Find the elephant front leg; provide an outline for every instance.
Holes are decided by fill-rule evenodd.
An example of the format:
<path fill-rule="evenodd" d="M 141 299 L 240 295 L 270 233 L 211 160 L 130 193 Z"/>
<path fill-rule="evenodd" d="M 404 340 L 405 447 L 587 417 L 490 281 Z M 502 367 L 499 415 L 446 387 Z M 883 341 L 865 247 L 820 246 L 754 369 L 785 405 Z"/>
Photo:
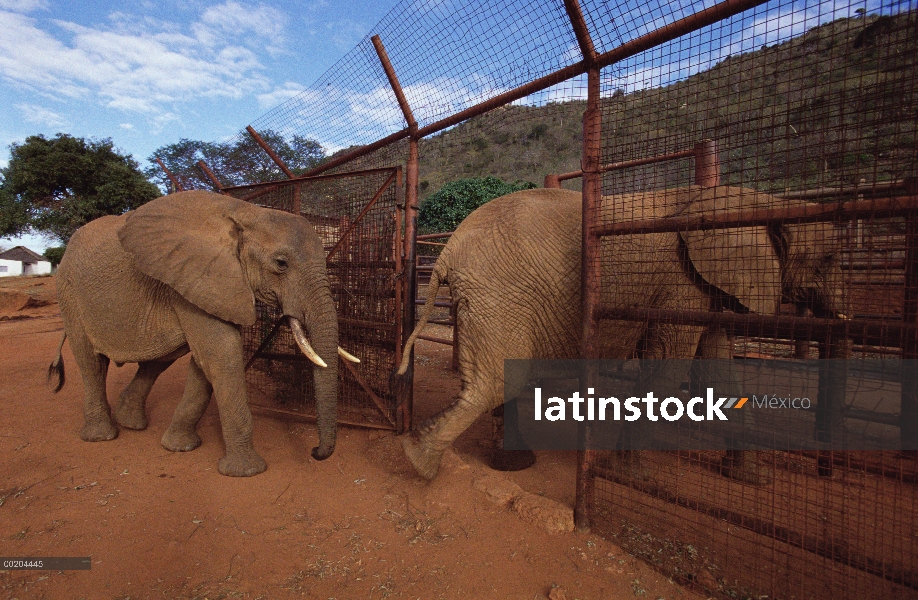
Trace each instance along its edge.
<path fill-rule="evenodd" d="M 158 376 L 170 366 L 173 361 L 165 362 L 143 362 L 138 365 L 138 370 L 131 382 L 122 392 L 119 398 L 119 403 L 115 411 L 115 418 L 118 424 L 128 429 L 141 430 L 146 429 L 148 423 L 145 412 L 145 403 L 148 395 Z"/>
<path fill-rule="evenodd" d="M 175 452 L 183 452 L 193 450 L 200 446 L 201 440 L 196 431 L 196 427 L 209 404 L 213 388 L 193 356 L 189 362 L 187 378 L 183 396 L 176 409 L 171 424 L 160 441 L 165 449 Z"/>

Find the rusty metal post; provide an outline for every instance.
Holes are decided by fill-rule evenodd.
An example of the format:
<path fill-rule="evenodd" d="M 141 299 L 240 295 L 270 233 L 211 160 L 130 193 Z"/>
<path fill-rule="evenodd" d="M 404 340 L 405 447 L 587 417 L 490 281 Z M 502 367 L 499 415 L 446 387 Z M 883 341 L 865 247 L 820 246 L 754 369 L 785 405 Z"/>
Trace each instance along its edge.
<path fill-rule="evenodd" d="M 404 275 L 408 300 L 404 305 L 404 310 L 402 332 L 405 337 L 401 344 L 405 343 L 415 327 L 417 286 L 416 269 L 416 251 L 419 167 L 418 162 L 418 126 L 387 53 L 379 36 L 375 35 L 371 38 L 381 64 L 408 125 L 409 136 L 409 155 L 406 166 L 404 259 Z M 413 367 L 409 370 L 412 380 L 406 387 L 403 398 L 399 399 L 400 423 L 400 432 L 411 428 L 413 408 Z M 414 361 L 414 352 L 412 348 L 411 365 Z"/>
<path fill-rule="evenodd" d="M 288 179 L 293 179 L 295 176 L 276 153 L 265 141 L 251 125 L 247 125 L 246 130 L 256 142 L 269 156 L 276 165 L 281 169 Z"/>
<path fill-rule="evenodd" d="M 414 329 L 416 317 L 417 280 L 416 271 L 416 248 L 418 199 L 418 179 L 419 171 L 418 148 L 418 139 L 410 138 L 409 143 L 409 154 L 406 166 L 405 210 L 404 261 L 404 273 L 406 290 L 409 301 L 404 304 L 403 326 L 402 330 L 405 337 L 403 344 L 407 343 L 407 338 Z M 402 416 L 400 423 L 403 431 L 410 430 L 412 425 L 413 405 L 413 379 L 406 388 L 404 398 L 399 399 L 399 408 Z M 412 348 L 411 365 L 414 365 L 414 352 Z M 413 367 L 408 371 L 413 374 Z"/>
<path fill-rule="evenodd" d="M 410 135 L 414 136 L 417 130 L 417 124 L 398 79 L 394 71 L 387 53 L 378 34 L 371 37 L 375 49 L 401 109 L 408 126 Z"/>
<path fill-rule="evenodd" d="M 156 157 L 155 160 L 163 170 L 173 185 L 174 192 L 184 191 L 184 188 L 180 182 L 170 170 L 164 164 L 159 157 Z"/>
<path fill-rule="evenodd" d="M 902 450 L 910 452 L 913 457 L 918 457 L 918 367 L 918 331 L 910 328 L 904 337 L 902 349 L 901 400 L 900 417 L 900 441 Z M 904 324 L 914 328 L 918 322 L 918 210 L 906 213 L 906 255 L 903 318 Z M 911 178 L 906 181 L 906 193 L 910 196 L 918 196 L 918 178 Z"/>
<path fill-rule="evenodd" d="M 598 311 L 600 298 L 601 266 L 599 258 L 600 238 L 593 233 L 593 226 L 598 220 L 601 198 L 601 186 L 602 182 L 601 159 L 600 67 L 596 63 L 596 53 L 579 4 L 579 0 L 565 0 L 565 7 L 587 67 L 588 91 L 587 108 L 583 116 L 582 187 L 582 249 L 581 258 L 582 326 L 580 354 L 582 360 L 598 358 Z M 589 449 L 590 437 L 589 428 L 585 425 L 580 428 L 578 435 L 578 466 L 576 478 L 575 525 L 582 530 L 589 529 L 593 513 L 594 489 L 593 465 L 596 459 L 596 451 Z M 593 367 L 585 367 L 580 374 L 580 383 L 583 393 L 593 384 L 598 375 Z"/>
<path fill-rule="evenodd" d="M 199 160 L 197 165 L 202 171 L 205 175 L 212 183 L 217 190 L 219 192 L 223 193 L 223 188 L 216 176 L 203 160 Z"/>
<path fill-rule="evenodd" d="M 720 166 L 717 145 L 714 140 L 706 139 L 694 145 L 695 167 L 695 184 L 704 187 L 713 187 L 719 185 L 720 179 Z"/>
<path fill-rule="evenodd" d="M 544 182 L 544 188 L 560 188 L 561 186 L 560 181 L 557 174 L 551 175 L 545 175 Z"/>

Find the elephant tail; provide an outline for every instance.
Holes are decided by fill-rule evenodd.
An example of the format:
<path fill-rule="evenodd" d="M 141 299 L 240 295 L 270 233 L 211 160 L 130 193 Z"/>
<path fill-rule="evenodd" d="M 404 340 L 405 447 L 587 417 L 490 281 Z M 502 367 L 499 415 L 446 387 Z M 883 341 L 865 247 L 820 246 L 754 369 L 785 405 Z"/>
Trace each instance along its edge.
<path fill-rule="evenodd" d="M 63 387 L 65 383 L 65 372 L 64 363 L 62 355 L 62 348 L 67 336 L 65 332 L 62 336 L 59 346 L 57 356 L 48 368 L 47 383 L 53 393 L 59 392 Z"/>
<path fill-rule="evenodd" d="M 435 307 L 435 300 L 442 282 L 446 281 L 447 269 L 446 265 L 438 259 L 433 269 L 427 289 L 427 297 L 424 305 L 421 310 L 420 318 L 416 326 L 405 345 L 400 365 L 396 373 L 397 376 L 404 375 L 408 369 L 410 361 L 411 351 L 418 337 L 426 326 Z"/>

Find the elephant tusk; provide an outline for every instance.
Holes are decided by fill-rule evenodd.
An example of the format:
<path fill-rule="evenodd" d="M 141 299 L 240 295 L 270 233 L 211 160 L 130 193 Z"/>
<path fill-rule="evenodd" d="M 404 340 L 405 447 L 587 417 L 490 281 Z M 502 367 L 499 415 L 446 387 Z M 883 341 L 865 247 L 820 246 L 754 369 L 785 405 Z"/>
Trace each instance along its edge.
<path fill-rule="evenodd" d="M 351 354 L 339 346 L 337 350 L 339 355 L 344 359 L 354 363 L 361 363 L 360 359 Z"/>
<path fill-rule="evenodd" d="M 315 351 L 310 344 L 304 332 L 301 324 L 297 319 L 290 317 L 288 320 L 296 342 L 301 351 L 314 363 L 318 366 L 324 368 L 328 366 Z"/>

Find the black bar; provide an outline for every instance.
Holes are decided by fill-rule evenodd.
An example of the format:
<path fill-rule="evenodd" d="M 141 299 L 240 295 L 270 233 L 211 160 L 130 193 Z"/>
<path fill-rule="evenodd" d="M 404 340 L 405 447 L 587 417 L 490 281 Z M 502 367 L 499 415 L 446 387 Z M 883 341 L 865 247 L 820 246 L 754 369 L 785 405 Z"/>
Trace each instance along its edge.
<path fill-rule="evenodd" d="M 0 570 L 91 570 L 91 557 L 2 557 L 0 560 Z"/>

